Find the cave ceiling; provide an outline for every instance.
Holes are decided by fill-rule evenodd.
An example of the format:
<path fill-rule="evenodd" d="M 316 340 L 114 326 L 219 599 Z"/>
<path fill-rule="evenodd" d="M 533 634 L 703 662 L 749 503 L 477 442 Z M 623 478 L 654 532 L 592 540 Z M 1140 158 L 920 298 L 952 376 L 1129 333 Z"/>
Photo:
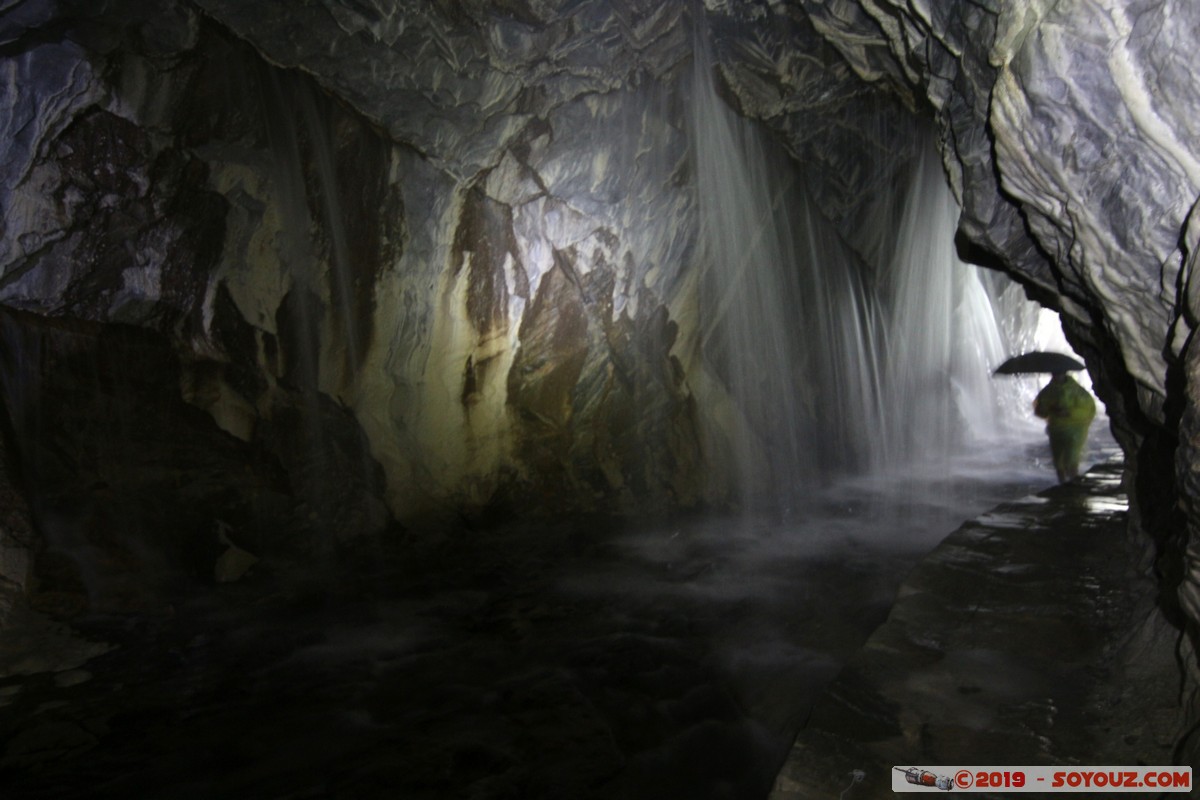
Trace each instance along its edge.
<path fill-rule="evenodd" d="M 964 205 L 963 232 L 970 241 L 1010 266 L 1073 317 L 1090 323 L 1098 301 L 1113 309 L 1112 327 L 1129 369 L 1147 391 L 1162 393 L 1162 338 L 1172 319 L 1182 224 L 1194 198 L 1200 163 L 1189 151 L 1196 132 L 1191 110 L 1200 105 L 1180 38 L 1197 23 L 1194 4 L 1149 3 L 1145 14 L 1081 2 L 898 3 L 893 0 L 741 2 L 706 0 L 703 20 L 715 36 L 719 78 L 733 106 L 773 126 L 812 175 L 813 191 L 835 220 L 852 214 L 855 200 L 891 177 L 886 167 L 912 152 L 905 108 L 934 118 L 956 192 Z M 577 97 L 620 90 L 644 82 L 671 82 L 690 58 L 697 3 L 593 0 L 546 2 L 312 2 L 197 0 L 197 5 L 279 64 L 307 72 L 390 133 L 464 179 L 496 163 L 506 143 L 532 118 L 543 118 Z M 1113 270 L 1138 283 L 1137 300 L 1121 292 Z M 1146 291 L 1159 299 L 1142 307 Z"/>
<path fill-rule="evenodd" d="M 204 12 L 244 37 L 274 63 L 306 72 L 400 142 L 412 147 L 462 181 L 498 163 L 505 149 L 533 119 L 545 119 L 575 99 L 654 84 L 671 86 L 689 69 L 697 24 L 705 25 L 714 34 L 717 78 L 729 102 L 742 113 L 771 125 L 804 166 L 828 216 L 838 221 L 852 215 L 860 199 L 894 177 L 894 166 L 912 154 L 914 97 L 877 23 L 852 2 L 806 8 L 804 3 L 708 3 L 701 23 L 696 23 L 698 3 L 594 0 L 549 2 L 312 2 L 197 0 Z"/>

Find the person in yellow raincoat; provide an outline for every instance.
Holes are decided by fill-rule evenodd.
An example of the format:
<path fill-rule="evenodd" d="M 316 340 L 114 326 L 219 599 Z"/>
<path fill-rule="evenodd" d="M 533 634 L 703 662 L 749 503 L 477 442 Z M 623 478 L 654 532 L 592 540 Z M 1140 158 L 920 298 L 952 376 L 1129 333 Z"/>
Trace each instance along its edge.
<path fill-rule="evenodd" d="M 1090 393 L 1064 372 L 1054 374 L 1050 381 L 1038 394 L 1034 403 L 1034 414 L 1047 420 L 1046 431 L 1049 437 L 1052 458 L 1059 481 L 1066 482 L 1076 477 L 1090 425 L 1096 414 L 1095 402 Z"/>

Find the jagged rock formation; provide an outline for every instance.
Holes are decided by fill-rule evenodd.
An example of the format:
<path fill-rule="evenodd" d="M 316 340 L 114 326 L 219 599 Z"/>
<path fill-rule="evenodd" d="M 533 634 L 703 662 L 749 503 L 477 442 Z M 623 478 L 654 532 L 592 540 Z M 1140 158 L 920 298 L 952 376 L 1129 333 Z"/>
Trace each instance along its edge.
<path fill-rule="evenodd" d="M 1186 59 L 1200 11 L 1191 1 L 902 3 L 897 0 L 667 3 L 634 0 L 435 2 L 421 7 L 385 2 L 199 0 L 161 3 L 14 0 L 0 7 L 0 123 L 6 144 L 0 152 L 0 302 L 11 308 L 75 320 L 68 336 L 5 317 L 25 334 L 6 337 L 7 475 L 34 469 L 30 453 L 56 450 L 17 425 L 41 379 L 36 358 L 64 364 L 104 339 L 96 323 L 136 326 L 158 340 L 145 346 L 212 426 L 177 408 L 178 424 L 216 448 L 217 462 L 261 465 L 237 494 L 245 547 L 272 546 L 259 518 L 273 507 L 304 546 L 384 529 L 393 517 L 465 516 L 472 520 L 521 511 L 643 510 L 723 501 L 729 492 L 713 430 L 736 435 L 722 391 L 691 359 L 701 330 L 690 272 L 697 208 L 680 105 L 699 12 L 714 33 L 718 79 L 730 105 L 777 130 L 801 166 L 817 204 L 848 238 L 862 227 L 863 199 L 895 185 L 898 165 L 917 150 L 918 117 L 933 118 L 950 181 L 963 206 L 959 250 L 1015 276 L 1039 299 L 1062 310 L 1074 343 L 1086 356 L 1130 458 L 1140 524 L 1162 580 L 1164 609 L 1187 634 L 1182 650 L 1191 665 L 1200 605 L 1200 491 L 1192 465 L 1200 440 L 1200 357 L 1190 345 L 1200 308 L 1191 280 L 1200 234 L 1193 212 L 1200 172 L 1195 130 L 1200 91 Z M 23 486 L 32 508 L 55 491 L 90 509 L 101 494 L 145 488 L 137 471 L 103 477 L 75 467 L 58 485 Z M 0 545 L 5 575 L 27 582 L 28 516 L 15 502 Z M 180 535 L 199 551 L 218 546 L 213 518 Z M 851 243 L 868 261 L 881 244 L 859 233 Z M 104 428 L 103 417 L 78 422 L 81 430 Z"/>
<path fill-rule="evenodd" d="M 644 68 L 632 63 L 626 76 L 608 76 L 572 41 L 573 17 L 530 40 L 526 22 L 482 40 L 462 18 L 437 14 L 409 32 L 380 30 L 361 58 L 337 58 L 399 77 L 389 80 L 327 70 L 329 83 L 360 108 L 347 114 L 300 74 L 276 69 L 188 6 L 172 7 L 150 16 L 115 5 L 62 10 L 53 29 L 13 30 L 9 107 L 14 146 L 8 150 L 3 297 L 8 304 L 40 313 L 147 326 L 171 338 L 184 361 L 186 395 L 230 433 L 282 457 L 299 494 L 320 497 L 331 519 L 346 517 L 326 478 L 304 473 L 341 464 L 289 444 L 285 415 L 317 406 L 316 435 L 340 423 L 338 405 L 354 415 L 387 473 L 387 499 L 394 513 L 407 517 L 442 508 L 479 513 L 528 501 L 535 509 L 586 508 L 615 497 L 631 508 L 643 502 L 695 502 L 698 445 L 679 368 L 670 355 L 676 332 L 659 298 L 672 265 L 687 245 L 687 198 L 672 181 L 685 148 L 668 126 L 645 124 L 637 117 L 660 93 L 648 76 L 641 87 L 622 88 Z M 658 14 L 629 35 L 656 52 L 658 69 L 671 69 L 683 56 L 678 15 Z M 304 62 L 332 33 L 299 15 L 290 59 Z M 240 12 L 263 20 L 261 10 L 232 6 L 222 19 L 238 29 Z M 630 159 L 662 159 L 635 184 Z M 424 51 L 452 37 L 451 63 Z M 601 146 L 590 163 L 577 159 L 581 148 Z M 363 111 L 386 127 L 386 135 L 363 121 Z M 561 46 L 562 65 L 543 54 Z M 272 55 L 272 39 L 256 44 Z"/>

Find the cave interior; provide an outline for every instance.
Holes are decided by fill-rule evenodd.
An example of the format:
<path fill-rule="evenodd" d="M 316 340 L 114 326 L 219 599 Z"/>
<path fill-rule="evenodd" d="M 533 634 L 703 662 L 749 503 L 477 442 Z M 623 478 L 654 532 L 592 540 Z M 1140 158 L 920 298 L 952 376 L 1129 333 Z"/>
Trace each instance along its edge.
<path fill-rule="evenodd" d="M 1196 649 L 1200 607 L 1200 484 L 1191 454 L 1200 432 L 1191 276 L 1200 232 L 1200 84 L 1188 62 L 1200 11 L 1192 1 L 608 0 L 254 0 L 14 0 L 0 5 L 0 208 L 0 776 L 18 797 L 775 797 L 891 796 L 891 778 L 845 779 L 851 768 L 898 753 L 932 764 L 982 749 L 976 762 L 1193 764 L 1200 750 Z M 1099 400 L 1079 480 L 1057 486 L 1042 426 L 1029 409 L 1046 376 L 994 376 L 1005 357 L 1040 348 L 1071 353 L 1087 365 L 1077 377 Z M 1011 653 L 965 643 L 985 628 L 1035 621 Z M 978 718 L 955 746 L 919 702 Z M 959 631 L 893 643 L 899 625 Z M 924 670 L 950 666 L 959 683 L 935 687 Z M 823 759 L 839 762 L 827 779 L 803 777 Z M 1021 679 L 1026 660 L 1050 671 Z"/>

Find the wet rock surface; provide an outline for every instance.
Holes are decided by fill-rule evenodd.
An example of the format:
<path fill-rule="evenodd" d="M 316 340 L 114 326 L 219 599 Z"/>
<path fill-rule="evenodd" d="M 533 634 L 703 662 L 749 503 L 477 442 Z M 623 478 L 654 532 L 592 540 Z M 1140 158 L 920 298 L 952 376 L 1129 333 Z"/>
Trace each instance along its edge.
<path fill-rule="evenodd" d="M 772 799 L 893 797 L 891 768 L 927 765 L 1167 765 L 1173 762 L 1174 733 L 1179 725 L 1176 703 L 1177 669 L 1168 653 L 1145 646 L 1157 636 L 1171 635 L 1154 606 L 1154 582 L 1133 566 L 1127 534 L 1127 505 L 1116 466 L 1097 466 L 1079 481 L 1000 507 L 966 524 L 945 540 L 906 577 L 890 615 L 823 693 L 795 743 L 771 795 Z M 861 784 L 852 784 L 853 769 L 867 774 Z"/>
<path fill-rule="evenodd" d="M 1047 479 L 1045 471 L 1004 472 L 991 465 L 953 480 L 933 477 L 915 500 L 910 485 L 843 487 L 813 503 L 802 520 L 753 524 L 724 519 L 682 521 L 631 530 L 596 523 L 413 535 L 393 546 L 328 558 L 324 571 L 279 560 L 256 564 L 236 583 L 179 590 L 134 613 L 78 615 L 69 625 L 24 613 L 2 634 L 4 649 L 40 653 L 42 662 L 7 666 L 0 680 L 0 776 L 8 798 L 97 796 L 164 797 L 646 798 L 746 798 L 766 796 L 789 743 L 823 687 L 886 615 L 902 576 L 970 508 L 990 508 L 1000 497 L 1021 495 Z M 1013 569 L 1025 561 L 992 554 Z"/>

